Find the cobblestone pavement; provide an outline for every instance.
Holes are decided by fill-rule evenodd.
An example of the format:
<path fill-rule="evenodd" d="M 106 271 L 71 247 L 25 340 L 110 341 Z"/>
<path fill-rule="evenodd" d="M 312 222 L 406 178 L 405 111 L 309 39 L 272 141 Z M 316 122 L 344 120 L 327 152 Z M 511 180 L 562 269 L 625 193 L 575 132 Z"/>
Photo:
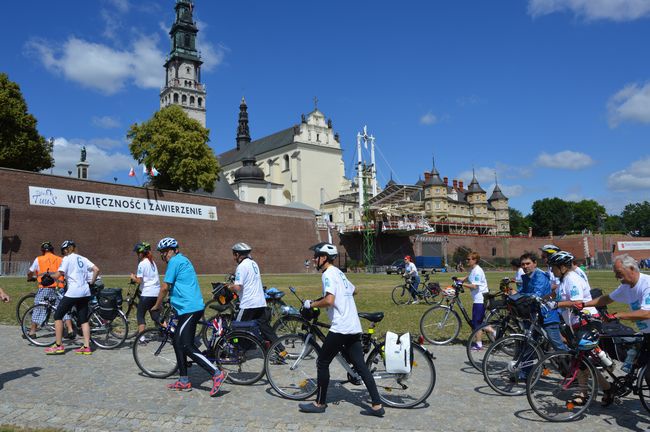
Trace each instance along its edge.
<path fill-rule="evenodd" d="M 237 386 L 225 383 L 220 397 L 209 398 L 209 376 L 197 367 L 190 368 L 194 391 L 186 393 L 173 393 L 165 390 L 165 384 L 172 381 L 151 379 L 142 376 L 133 359 L 130 346 L 114 351 L 97 351 L 91 356 L 78 356 L 70 352 L 62 356 L 44 356 L 42 348 L 31 346 L 21 338 L 17 327 L 0 326 L 0 339 L 3 343 L 0 371 L 0 423 L 32 427 L 48 427 L 74 431 L 169 430 L 276 430 L 355 431 L 359 430 L 516 431 L 522 432 L 533 428 L 537 431 L 601 431 L 624 428 L 634 431 L 647 431 L 650 427 L 650 419 L 635 396 L 628 397 L 620 407 L 604 409 L 594 407 L 587 417 L 577 422 L 561 425 L 546 423 L 530 409 L 525 397 L 498 397 L 484 383 L 481 376 L 466 363 L 464 349 L 458 346 L 434 347 L 437 382 L 427 406 L 410 410 L 388 409 L 383 419 L 358 415 L 368 397 L 363 386 L 339 385 L 330 390 L 330 404 L 326 414 L 300 414 L 296 403 L 277 397 L 264 379 L 254 386 Z"/>

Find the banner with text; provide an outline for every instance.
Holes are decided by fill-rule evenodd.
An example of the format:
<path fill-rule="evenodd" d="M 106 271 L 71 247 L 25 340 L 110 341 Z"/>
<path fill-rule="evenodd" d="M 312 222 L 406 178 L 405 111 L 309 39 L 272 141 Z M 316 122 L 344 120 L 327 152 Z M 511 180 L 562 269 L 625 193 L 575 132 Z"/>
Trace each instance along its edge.
<path fill-rule="evenodd" d="M 194 204 L 146 199 L 122 196 L 111 195 L 29 186 L 29 197 L 31 205 L 85 210 L 104 211 L 127 213 L 135 213 L 144 215 L 188 218 L 217 221 L 217 208 L 213 206 L 206 206 Z"/>
<path fill-rule="evenodd" d="M 650 250 L 650 241 L 620 241 L 622 242 L 617 242 L 617 244 L 619 251 L 638 250 Z"/>

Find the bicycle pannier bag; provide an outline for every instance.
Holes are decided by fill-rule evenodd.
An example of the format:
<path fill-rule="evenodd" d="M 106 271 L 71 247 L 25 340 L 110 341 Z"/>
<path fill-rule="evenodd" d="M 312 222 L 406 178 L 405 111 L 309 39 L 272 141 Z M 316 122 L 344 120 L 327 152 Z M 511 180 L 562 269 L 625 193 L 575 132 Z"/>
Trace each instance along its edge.
<path fill-rule="evenodd" d="M 389 373 L 410 373 L 411 369 L 411 346 L 410 333 L 399 335 L 390 331 L 386 333 L 385 344 L 385 355 L 386 371 Z"/>
<path fill-rule="evenodd" d="M 114 319 L 118 315 L 118 311 L 122 304 L 122 292 L 121 288 L 106 288 L 101 290 L 97 296 L 99 308 L 99 314 L 103 319 L 110 320 Z"/>

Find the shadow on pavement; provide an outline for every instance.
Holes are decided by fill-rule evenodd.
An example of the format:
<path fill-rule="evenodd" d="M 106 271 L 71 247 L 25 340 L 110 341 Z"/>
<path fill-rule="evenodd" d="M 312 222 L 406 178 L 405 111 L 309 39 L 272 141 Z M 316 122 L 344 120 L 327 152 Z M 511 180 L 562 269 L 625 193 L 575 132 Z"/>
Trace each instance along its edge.
<path fill-rule="evenodd" d="M 41 367 L 29 367 L 31 368 L 20 369 L 13 371 L 5 372 L 0 375 L 0 390 L 2 390 L 4 386 L 4 383 L 17 379 L 19 379 L 27 375 L 31 375 L 34 377 L 38 377 L 39 375 L 37 372 L 41 370 Z"/>

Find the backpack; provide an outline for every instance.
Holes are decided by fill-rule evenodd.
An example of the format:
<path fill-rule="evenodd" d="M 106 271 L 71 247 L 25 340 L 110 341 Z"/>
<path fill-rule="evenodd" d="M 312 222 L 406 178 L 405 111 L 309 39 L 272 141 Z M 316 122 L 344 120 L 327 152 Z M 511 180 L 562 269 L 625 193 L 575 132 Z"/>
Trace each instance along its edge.
<path fill-rule="evenodd" d="M 98 312 L 103 319 L 110 320 L 115 319 L 122 304 L 122 288 L 106 288 L 101 290 L 97 296 L 98 303 L 99 307 Z"/>

